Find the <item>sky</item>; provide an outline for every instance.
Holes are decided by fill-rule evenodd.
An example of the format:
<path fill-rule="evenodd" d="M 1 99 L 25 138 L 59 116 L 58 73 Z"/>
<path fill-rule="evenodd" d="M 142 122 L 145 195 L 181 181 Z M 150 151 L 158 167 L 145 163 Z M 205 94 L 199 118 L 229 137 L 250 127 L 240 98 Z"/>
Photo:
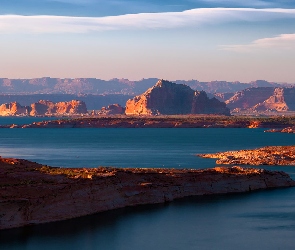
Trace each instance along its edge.
<path fill-rule="evenodd" d="M 26 78 L 49 77 L 72 78 L 98 78 L 108 80 L 114 78 L 122 78 L 133 80 L 152 77 L 170 80 L 186 80 L 213 81 L 218 80 L 248 82 L 261 79 L 273 82 L 295 83 L 294 67 L 295 63 L 295 0 L 184 0 L 32 0 L 0 0 L 0 78 Z"/>

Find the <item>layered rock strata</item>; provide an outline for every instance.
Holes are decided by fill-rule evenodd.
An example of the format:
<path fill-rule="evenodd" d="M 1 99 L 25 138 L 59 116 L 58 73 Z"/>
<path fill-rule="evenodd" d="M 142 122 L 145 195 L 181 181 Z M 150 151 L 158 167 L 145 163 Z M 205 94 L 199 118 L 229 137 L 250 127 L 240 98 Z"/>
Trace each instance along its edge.
<path fill-rule="evenodd" d="M 211 154 L 198 154 L 198 156 L 205 158 L 217 158 L 216 163 L 219 164 L 226 164 L 257 165 L 295 165 L 295 146 L 269 146 L 250 150 L 244 150 L 234 151 L 222 152 Z"/>
<path fill-rule="evenodd" d="M 226 105 L 215 98 L 209 99 L 204 91 L 196 91 L 192 90 L 188 85 L 178 84 L 163 80 L 159 80 L 156 85 L 149 89 L 141 95 L 135 97 L 131 99 L 126 102 L 126 106 L 125 115 L 158 115 L 163 114 L 167 115 L 176 114 L 217 114 L 230 115 L 230 112 Z"/>
<path fill-rule="evenodd" d="M 0 158 L 0 230 L 34 224 L 63 220 L 118 208 L 147 204 L 161 203 L 188 196 L 219 194 L 242 192 L 248 192 L 253 190 L 280 187 L 287 187 L 294 186 L 295 182 L 284 172 L 262 170 L 237 167 L 219 167 L 211 169 L 199 170 L 186 169 L 182 170 L 174 169 L 132 169 L 108 168 L 102 167 L 89 169 L 81 168 L 54 168 L 23 160 Z"/>

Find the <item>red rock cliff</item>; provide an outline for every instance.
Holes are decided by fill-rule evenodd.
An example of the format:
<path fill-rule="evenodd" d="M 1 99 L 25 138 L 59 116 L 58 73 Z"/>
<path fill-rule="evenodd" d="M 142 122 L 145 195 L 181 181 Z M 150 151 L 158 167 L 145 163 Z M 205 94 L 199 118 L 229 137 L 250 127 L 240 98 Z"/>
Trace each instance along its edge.
<path fill-rule="evenodd" d="M 4 116 L 27 115 L 36 116 L 41 115 L 63 115 L 70 114 L 68 115 L 77 114 L 83 114 L 87 113 L 86 104 L 82 101 L 73 100 L 68 102 L 62 102 L 54 103 L 50 101 L 40 100 L 39 102 L 31 104 L 31 106 L 25 107 L 16 102 L 11 103 L 7 104 L 2 104 L 0 107 L 0 116 Z"/>
<path fill-rule="evenodd" d="M 21 106 L 20 104 L 16 102 L 11 102 L 13 103 L 6 103 L 1 105 L 0 108 L 0 116 L 10 116 L 21 115 L 25 115 L 29 113 L 30 108 L 25 106 Z"/>

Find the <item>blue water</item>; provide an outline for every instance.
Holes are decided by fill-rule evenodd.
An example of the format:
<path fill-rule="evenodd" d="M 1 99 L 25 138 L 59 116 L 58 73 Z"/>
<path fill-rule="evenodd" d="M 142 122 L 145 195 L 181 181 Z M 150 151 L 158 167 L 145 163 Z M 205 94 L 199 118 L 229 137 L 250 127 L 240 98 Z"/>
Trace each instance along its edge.
<path fill-rule="evenodd" d="M 247 194 L 212 196 L 184 199 L 165 204 L 144 206 L 133 208 L 126 208 L 67 221 L 4 231 L 0 232 L 0 249 L 104 249 L 116 250 L 139 249 L 189 249 L 295 249 L 295 188 L 282 189 L 254 192 Z M 261 147 L 267 145 L 290 145 L 295 144 L 295 135 L 278 133 L 264 133 L 262 129 L 0 129 L 0 156 L 5 157 L 12 157 L 23 158 L 54 166 L 73 167 L 89 167 L 106 166 L 131 167 L 203 168 L 215 167 L 214 159 L 199 159 L 195 154 L 201 153 Z M 268 169 L 287 171 L 295 180 L 295 168 L 288 166 L 269 166 Z"/>

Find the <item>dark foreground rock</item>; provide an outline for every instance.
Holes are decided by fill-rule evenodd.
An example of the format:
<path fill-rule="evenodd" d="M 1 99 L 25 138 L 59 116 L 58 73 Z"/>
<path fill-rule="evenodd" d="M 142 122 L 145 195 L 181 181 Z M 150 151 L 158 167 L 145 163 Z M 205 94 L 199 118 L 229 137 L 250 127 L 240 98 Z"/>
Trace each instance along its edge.
<path fill-rule="evenodd" d="M 244 150 L 234 151 L 222 152 L 211 154 L 198 154 L 198 156 L 205 158 L 215 158 L 219 159 L 215 162 L 218 164 L 231 164 L 254 165 L 295 165 L 295 146 L 269 146 L 250 150 Z"/>
<path fill-rule="evenodd" d="M 25 160 L 9 159 L 0 158 L 0 229 L 5 229 L 48 222 L 58 221 L 123 207 L 147 204 L 161 203 L 188 196 L 247 192 L 260 189 L 295 186 L 295 182 L 284 172 L 262 170 L 237 167 L 219 167 L 211 169 L 197 170 L 186 169 L 182 170 L 174 169 L 132 169 L 108 168 L 102 167 L 89 169 L 81 168 L 56 168 L 45 166 Z"/>

